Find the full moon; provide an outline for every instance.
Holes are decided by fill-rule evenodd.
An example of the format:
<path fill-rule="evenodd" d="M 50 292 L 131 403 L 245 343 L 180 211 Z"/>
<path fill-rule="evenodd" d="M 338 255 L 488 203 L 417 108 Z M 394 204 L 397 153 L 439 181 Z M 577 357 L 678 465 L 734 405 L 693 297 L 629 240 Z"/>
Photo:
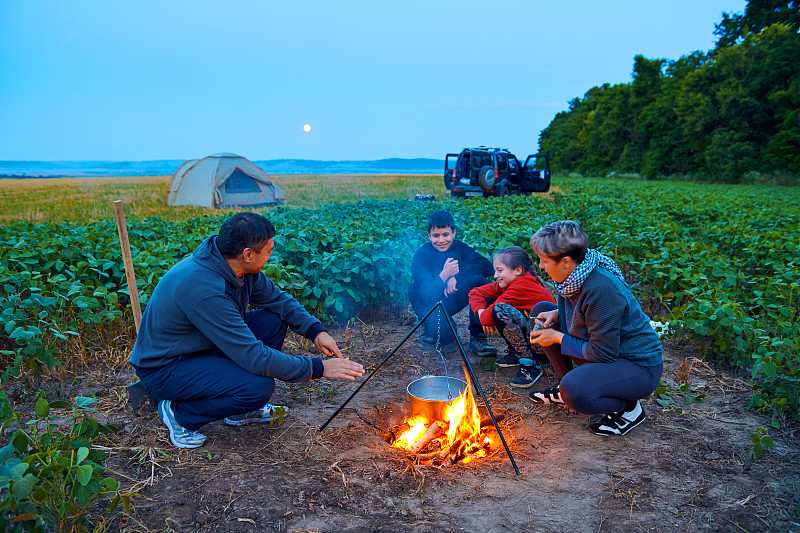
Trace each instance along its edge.
<path fill-rule="evenodd" d="M 307 133 L 311 131 L 311 125 L 309 124 L 304 124 L 303 127 L 303 131 Z"/>

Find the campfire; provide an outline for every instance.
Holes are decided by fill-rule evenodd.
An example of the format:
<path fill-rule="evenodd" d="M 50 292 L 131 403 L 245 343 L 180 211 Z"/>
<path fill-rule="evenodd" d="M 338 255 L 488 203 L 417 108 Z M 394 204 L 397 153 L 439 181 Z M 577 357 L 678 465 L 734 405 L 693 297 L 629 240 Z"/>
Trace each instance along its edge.
<path fill-rule="evenodd" d="M 487 417 L 482 420 L 470 388 L 467 386 L 453 401 L 440 402 L 439 409 L 427 409 L 425 414 L 418 413 L 386 432 L 384 439 L 391 445 L 405 450 L 419 465 L 448 466 L 460 463 L 468 463 L 477 458 L 486 457 L 500 448 L 495 443 L 497 439 L 489 437 L 489 430 L 492 425 L 491 418 Z"/>
<path fill-rule="evenodd" d="M 517 475 L 521 474 L 498 423 L 503 417 L 494 415 L 492 410 L 460 342 L 456 342 L 463 362 L 467 382 L 446 376 L 426 376 L 411 383 L 408 387 L 412 416 L 402 423 L 386 431 L 358 415 L 383 437 L 390 445 L 404 449 L 418 465 L 444 466 L 470 462 L 476 458 L 489 456 L 499 450 L 502 444 Z M 383 360 L 318 430 L 323 431 L 377 373 L 412 335 L 437 309 L 441 311 L 453 336 L 457 338 L 455 326 L 440 300 L 417 324 L 411 331 Z M 489 416 L 482 419 L 476 406 L 469 377 L 475 380 L 475 387 L 486 407 Z"/>

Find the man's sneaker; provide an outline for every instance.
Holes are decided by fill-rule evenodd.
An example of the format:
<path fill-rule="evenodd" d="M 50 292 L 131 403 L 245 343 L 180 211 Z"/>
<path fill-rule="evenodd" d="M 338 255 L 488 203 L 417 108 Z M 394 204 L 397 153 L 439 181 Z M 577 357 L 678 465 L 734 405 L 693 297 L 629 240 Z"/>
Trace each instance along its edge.
<path fill-rule="evenodd" d="M 499 367 L 511 367 L 519 365 L 519 357 L 518 353 L 510 350 L 508 353 L 498 358 L 495 362 Z"/>
<path fill-rule="evenodd" d="M 510 384 L 512 387 L 523 388 L 527 388 L 533 385 L 542 375 L 542 371 L 540 365 L 532 359 L 524 358 L 519 359 L 520 368 L 516 375 L 512 379 Z"/>
<path fill-rule="evenodd" d="M 170 400 L 161 400 L 158 405 L 158 411 L 159 415 L 169 430 L 170 438 L 173 445 L 180 448 L 192 449 L 202 446 L 206 440 L 205 436 L 196 431 L 189 430 L 180 425 L 175 418 L 172 409 Z"/>
<path fill-rule="evenodd" d="M 565 403 L 560 396 L 558 385 L 539 391 L 533 391 L 529 393 L 529 399 L 535 403 L 544 404 L 563 404 Z"/>
<path fill-rule="evenodd" d="M 493 357 L 497 355 L 497 350 L 493 347 L 488 344 L 486 338 L 480 338 L 472 337 L 469 342 L 468 349 L 471 352 L 481 357 Z"/>
<path fill-rule="evenodd" d="M 228 425 L 245 425 L 251 423 L 267 423 L 275 421 L 280 423 L 288 412 L 288 407 L 282 406 L 276 406 L 268 403 L 260 409 L 246 413 L 225 418 L 224 423 Z"/>
<path fill-rule="evenodd" d="M 619 435 L 624 435 L 645 420 L 646 416 L 644 411 L 639 401 L 637 401 L 634 407 L 629 411 L 622 411 L 606 415 L 599 421 L 589 425 L 589 429 L 595 433 L 602 436 Z"/>

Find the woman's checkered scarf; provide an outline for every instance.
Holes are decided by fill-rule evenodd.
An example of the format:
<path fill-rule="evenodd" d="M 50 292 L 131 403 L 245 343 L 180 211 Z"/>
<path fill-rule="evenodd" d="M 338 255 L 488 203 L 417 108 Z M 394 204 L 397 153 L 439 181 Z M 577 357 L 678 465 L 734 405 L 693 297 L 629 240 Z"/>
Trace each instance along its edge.
<path fill-rule="evenodd" d="M 560 295 L 566 297 L 572 296 L 579 291 L 589 274 L 599 265 L 603 267 L 616 276 L 627 285 L 622 273 L 617 264 L 610 258 L 600 253 L 594 249 L 588 249 L 585 258 L 562 283 L 554 282 L 555 287 Z"/>

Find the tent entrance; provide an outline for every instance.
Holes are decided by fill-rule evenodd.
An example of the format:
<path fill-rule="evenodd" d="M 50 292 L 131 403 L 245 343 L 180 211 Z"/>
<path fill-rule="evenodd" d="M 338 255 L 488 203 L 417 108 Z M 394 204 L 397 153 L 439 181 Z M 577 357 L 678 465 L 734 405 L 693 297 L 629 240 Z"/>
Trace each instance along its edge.
<path fill-rule="evenodd" d="M 223 183 L 224 194 L 249 194 L 254 193 L 259 194 L 263 194 L 262 190 L 255 179 L 243 172 L 240 168 L 236 168 L 230 177 Z"/>
<path fill-rule="evenodd" d="M 265 198 L 264 191 L 258 181 L 238 167 L 235 167 L 233 172 L 225 180 L 219 189 L 219 207 L 248 206 L 262 205 L 266 203 L 264 199 Z"/>

